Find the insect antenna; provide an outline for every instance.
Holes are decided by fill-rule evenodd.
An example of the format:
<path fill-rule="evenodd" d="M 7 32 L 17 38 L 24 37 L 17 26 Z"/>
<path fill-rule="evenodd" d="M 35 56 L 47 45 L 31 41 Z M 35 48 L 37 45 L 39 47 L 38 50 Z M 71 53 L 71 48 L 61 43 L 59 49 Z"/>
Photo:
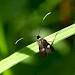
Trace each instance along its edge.
<path fill-rule="evenodd" d="M 23 37 L 25 38 L 21 38 L 17 40 L 16 40 L 15 44 L 18 44 L 18 42 L 24 39 L 32 38 L 30 37 Z M 31 37 L 35 37 L 37 36 L 33 36 Z"/>
<path fill-rule="evenodd" d="M 51 12 L 50 12 L 46 14 L 43 18 L 40 26 L 38 32 L 38 36 L 40 34 L 41 28 L 43 24 L 43 23 L 47 16 L 51 14 Z M 29 39 L 27 38 L 32 38 L 30 37 L 23 37 L 25 38 L 21 38 L 17 40 L 16 40 L 15 44 L 16 44 L 20 41 L 26 38 Z M 31 37 L 35 37 L 37 36 L 33 36 Z"/>
<path fill-rule="evenodd" d="M 43 23 L 47 16 L 51 14 L 51 12 L 50 12 L 46 14 L 43 18 L 40 26 L 38 32 L 38 36 L 40 34 L 41 28 L 43 24 Z"/>

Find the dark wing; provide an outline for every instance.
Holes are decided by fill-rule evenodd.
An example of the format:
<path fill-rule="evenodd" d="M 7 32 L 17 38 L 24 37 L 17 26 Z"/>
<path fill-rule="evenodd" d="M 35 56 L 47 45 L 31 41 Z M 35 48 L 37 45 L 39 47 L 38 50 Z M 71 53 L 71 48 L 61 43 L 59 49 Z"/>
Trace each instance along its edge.
<path fill-rule="evenodd" d="M 47 56 L 46 48 L 47 46 L 47 41 L 44 39 L 41 40 L 41 45 L 39 45 L 39 50 L 43 59 L 44 58 Z"/>
<path fill-rule="evenodd" d="M 47 55 L 47 53 L 54 52 L 55 52 L 54 48 L 44 39 L 42 39 L 41 42 L 41 44 L 39 44 L 39 50 L 41 54 L 41 55 L 44 59 Z"/>
<path fill-rule="evenodd" d="M 44 39 L 46 52 L 48 53 L 52 52 L 56 52 L 55 51 L 52 45 L 51 45 Z"/>
<path fill-rule="evenodd" d="M 39 50 L 42 57 L 42 58 L 46 58 L 47 53 L 45 49 L 46 48 L 41 48 L 39 45 Z"/>

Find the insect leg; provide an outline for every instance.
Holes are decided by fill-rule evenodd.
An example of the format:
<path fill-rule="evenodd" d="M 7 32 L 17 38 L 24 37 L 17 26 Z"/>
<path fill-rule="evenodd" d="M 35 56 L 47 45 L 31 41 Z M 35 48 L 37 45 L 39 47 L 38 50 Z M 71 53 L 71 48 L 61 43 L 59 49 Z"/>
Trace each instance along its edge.
<path fill-rule="evenodd" d="M 55 35 L 55 36 L 51 44 L 51 46 L 52 46 L 57 34 L 57 31 Z"/>

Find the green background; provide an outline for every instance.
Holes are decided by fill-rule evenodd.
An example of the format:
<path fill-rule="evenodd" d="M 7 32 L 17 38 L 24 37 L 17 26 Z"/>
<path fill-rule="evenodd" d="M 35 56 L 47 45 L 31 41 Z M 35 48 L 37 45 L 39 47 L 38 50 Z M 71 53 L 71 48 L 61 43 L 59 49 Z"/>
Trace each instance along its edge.
<path fill-rule="evenodd" d="M 44 37 L 53 33 L 74 23 L 75 21 L 75 12 L 74 7 L 75 1 L 73 0 L 0 0 L 0 60 L 1 60 L 6 57 L 17 51 L 26 46 L 36 41 L 36 37 L 32 37 L 35 36 L 39 33 L 38 32 L 39 28 L 41 28 L 40 34 L 43 38 Z M 75 41 L 75 36 L 74 36 L 69 37 L 69 38 L 57 43 L 58 44 L 53 45 L 56 51 L 54 54 L 48 54 L 47 58 L 43 60 L 39 53 L 36 54 L 16 65 L 2 73 L 2 75 L 75 75 Z M 65 8 L 70 14 L 68 16 L 66 20 L 64 20 L 62 19 L 67 17 L 65 16 L 64 18 L 63 16 L 65 12 L 62 6 L 65 6 L 65 3 L 66 2 L 71 4 L 67 7 L 70 11 L 67 10 L 66 7 Z M 43 18 L 48 12 L 52 12 L 51 13 L 44 21 L 42 25 L 41 24 Z M 22 37 L 25 38 L 25 39 L 21 41 L 16 45 L 15 46 L 15 41 Z"/>

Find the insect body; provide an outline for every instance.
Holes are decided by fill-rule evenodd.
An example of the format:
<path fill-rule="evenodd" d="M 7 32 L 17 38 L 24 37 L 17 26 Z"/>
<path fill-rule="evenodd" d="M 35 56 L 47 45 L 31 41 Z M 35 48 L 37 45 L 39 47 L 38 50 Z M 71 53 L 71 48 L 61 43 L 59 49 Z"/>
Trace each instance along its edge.
<path fill-rule="evenodd" d="M 42 57 L 45 58 L 47 55 L 47 53 L 51 53 L 56 51 L 54 49 L 45 39 L 41 38 L 38 34 L 37 39 L 39 47 L 39 51 L 40 51 Z"/>
<path fill-rule="evenodd" d="M 39 28 L 39 31 L 37 36 L 38 45 L 39 45 L 39 51 L 40 51 L 42 57 L 45 58 L 47 56 L 47 53 L 52 53 L 52 52 L 55 52 L 54 48 L 52 47 L 52 44 L 51 45 L 46 40 L 42 38 L 39 35 L 40 34 L 41 26 L 42 26 L 43 22 L 47 16 L 51 14 L 51 12 L 47 13 L 44 17 L 42 21 L 40 28 Z M 16 41 L 16 43 L 15 44 L 17 44 L 21 40 L 25 38 L 21 38 L 20 39 Z M 53 42 L 52 43 L 53 43 Z"/>

